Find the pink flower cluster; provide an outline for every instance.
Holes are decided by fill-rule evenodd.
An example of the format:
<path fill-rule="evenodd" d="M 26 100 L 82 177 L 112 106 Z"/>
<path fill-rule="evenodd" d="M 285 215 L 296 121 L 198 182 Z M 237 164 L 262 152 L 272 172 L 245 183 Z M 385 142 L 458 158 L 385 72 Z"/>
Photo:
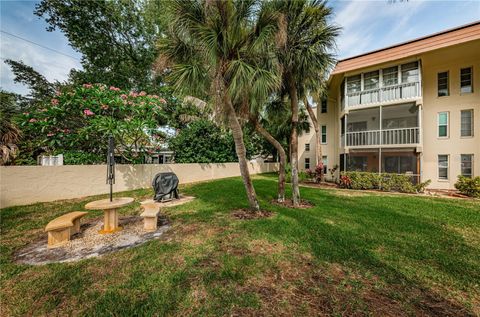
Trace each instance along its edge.
<path fill-rule="evenodd" d="M 125 94 L 122 94 L 120 95 L 121 99 L 125 99 L 124 100 L 128 98 L 129 97 Z"/>
<path fill-rule="evenodd" d="M 51 104 L 54 105 L 58 105 L 59 104 L 59 100 L 55 98 L 51 100 Z"/>
<path fill-rule="evenodd" d="M 110 86 L 110 88 L 109 89 L 113 91 L 120 91 L 120 88 L 114 87 L 115 86 Z"/>
<path fill-rule="evenodd" d="M 84 86 L 82 87 L 87 88 L 91 88 L 94 86 L 92 84 L 88 83 L 82 85 Z"/>
<path fill-rule="evenodd" d="M 39 121 L 37 119 L 33 118 L 28 121 L 31 123 L 33 123 Z"/>
<path fill-rule="evenodd" d="M 91 116 L 95 114 L 89 109 L 86 109 L 82 112 L 87 116 Z"/>

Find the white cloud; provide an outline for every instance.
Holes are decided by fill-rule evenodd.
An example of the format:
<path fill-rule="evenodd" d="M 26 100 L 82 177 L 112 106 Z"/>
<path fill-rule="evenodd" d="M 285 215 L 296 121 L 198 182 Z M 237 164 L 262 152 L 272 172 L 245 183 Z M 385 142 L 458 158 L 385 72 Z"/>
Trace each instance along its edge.
<path fill-rule="evenodd" d="M 28 89 L 24 86 L 13 82 L 14 76 L 8 65 L 4 63 L 5 59 L 21 60 L 26 64 L 32 67 L 44 76 L 50 81 L 63 81 L 67 79 L 69 73 L 72 68 L 81 69 L 80 61 L 43 48 L 30 43 L 2 34 L 0 40 L 0 55 L 2 59 L 0 66 L 0 84 L 3 89 L 23 94 L 27 93 Z"/>
<path fill-rule="evenodd" d="M 426 2 L 420 1 L 413 1 L 398 3 L 390 3 L 386 1 L 355 1 L 349 2 L 345 5 L 340 6 L 335 17 L 334 21 L 344 29 L 338 40 L 339 54 L 341 58 L 357 55 L 383 46 L 398 42 L 398 33 L 403 33 L 412 22 L 412 18 L 426 5 Z"/>

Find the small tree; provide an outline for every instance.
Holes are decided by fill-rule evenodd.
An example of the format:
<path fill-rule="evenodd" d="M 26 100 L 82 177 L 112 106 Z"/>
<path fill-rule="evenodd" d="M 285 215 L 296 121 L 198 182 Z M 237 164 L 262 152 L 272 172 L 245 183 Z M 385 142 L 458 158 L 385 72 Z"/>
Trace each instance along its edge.
<path fill-rule="evenodd" d="M 55 97 L 42 104 L 35 110 L 23 113 L 18 120 L 25 134 L 26 143 L 22 145 L 24 151 L 22 155 L 34 160 L 35 151 L 40 148 L 47 153 L 64 153 L 68 155 L 81 152 L 96 155 L 101 163 L 104 158 L 108 137 L 111 133 L 116 138 L 117 152 L 130 162 L 139 162 L 142 158 L 142 153 L 146 152 L 146 147 L 151 144 L 152 137 L 158 134 L 157 128 L 167 121 L 164 109 L 168 102 L 165 98 L 157 95 L 150 95 L 144 92 L 124 91 L 112 86 L 108 87 L 102 84 L 85 84 L 81 86 L 57 91 Z"/>

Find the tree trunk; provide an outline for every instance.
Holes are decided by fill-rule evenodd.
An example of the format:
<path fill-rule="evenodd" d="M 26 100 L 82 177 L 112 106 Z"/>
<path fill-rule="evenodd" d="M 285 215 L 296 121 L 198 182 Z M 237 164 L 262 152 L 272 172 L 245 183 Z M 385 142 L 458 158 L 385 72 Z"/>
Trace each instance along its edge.
<path fill-rule="evenodd" d="M 228 120 L 235 144 L 235 148 L 236 152 L 239 162 L 241 174 L 246 191 L 250 207 L 251 210 L 256 211 L 260 210 L 259 205 L 250 175 L 247 162 L 246 155 L 246 150 L 245 145 L 243 139 L 243 132 L 240 124 L 236 115 L 235 110 L 231 101 L 228 96 L 224 95 L 224 99 L 227 112 Z"/>
<path fill-rule="evenodd" d="M 285 202 L 285 181 L 286 181 L 285 177 L 286 155 L 285 151 L 280 143 L 266 130 L 262 126 L 255 117 L 250 117 L 250 121 L 252 122 L 254 126 L 256 131 L 266 139 L 271 144 L 272 144 L 277 151 L 279 156 L 279 165 L 278 188 L 278 193 L 277 202 Z"/>
<path fill-rule="evenodd" d="M 311 106 L 308 102 L 308 101 L 307 97 L 304 97 L 304 102 L 314 127 L 315 133 L 316 148 L 315 153 L 315 169 L 322 161 L 321 137 L 321 135 L 317 119 L 312 107 Z M 320 175 L 320 181 L 324 181 L 324 175 L 323 170 L 322 168 Z"/>
<path fill-rule="evenodd" d="M 292 201 L 294 207 L 298 207 L 300 202 L 299 180 L 298 177 L 298 135 L 297 131 L 298 121 L 298 111 L 299 113 L 297 89 L 293 80 L 292 76 L 288 76 L 288 90 L 290 99 L 291 107 L 291 121 L 292 125 L 291 138 L 291 163 L 292 185 Z"/>

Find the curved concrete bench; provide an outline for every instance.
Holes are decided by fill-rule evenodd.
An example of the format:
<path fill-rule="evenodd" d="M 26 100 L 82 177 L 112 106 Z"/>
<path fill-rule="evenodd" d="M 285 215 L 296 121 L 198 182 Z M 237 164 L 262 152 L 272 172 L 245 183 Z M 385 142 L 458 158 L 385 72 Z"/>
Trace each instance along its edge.
<path fill-rule="evenodd" d="M 155 203 L 147 203 L 141 205 L 144 210 L 140 216 L 144 218 L 144 227 L 145 231 L 156 231 L 157 229 L 158 216 L 160 212 L 160 207 Z"/>
<path fill-rule="evenodd" d="M 89 213 L 87 212 L 74 211 L 63 215 L 50 221 L 45 228 L 45 232 L 48 232 L 48 248 L 59 246 L 69 241 L 71 236 L 72 235 L 80 231 L 80 218 Z"/>

